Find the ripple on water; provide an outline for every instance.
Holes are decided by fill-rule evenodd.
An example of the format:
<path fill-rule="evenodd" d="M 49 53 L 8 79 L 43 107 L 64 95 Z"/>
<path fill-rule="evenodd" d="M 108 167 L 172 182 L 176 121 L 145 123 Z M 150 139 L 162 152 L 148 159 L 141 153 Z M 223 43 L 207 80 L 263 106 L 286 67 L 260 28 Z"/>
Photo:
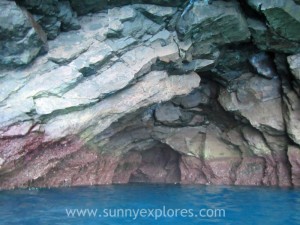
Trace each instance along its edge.
<path fill-rule="evenodd" d="M 271 224 L 300 224 L 300 189 L 289 189 L 258 187 L 195 186 L 191 185 L 152 185 L 132 184 L 130 185 L 118 185 L 90 187 L 47 189 L 0 191 L 0 224 L 23 224 L 27 225 L 44 224 L 56 224 L 60 225 L 71 224 L 97 225 L 134 224 L 140 225 L 157 224 L 187 225 L 196 224 L 262 224 L 266 225 Z M 226 218 L 189 218 L 185 217 L 169 218 L 161 218 L 156 221 L 154 218 L 139 218 L 135 220 L 131 218 L 110 218 L 90 217 L 71 218 L 67 217 L 65 210 L 67 209 L 98 209 L 100 211 L 106 208 L 112 209 L 121 208 L 126 209 L 157 208 L 161 209 L 165 206 L 168 209 L 191 209 L 198 210 L 202 208 L 222 209 L 226 210 Z"/>

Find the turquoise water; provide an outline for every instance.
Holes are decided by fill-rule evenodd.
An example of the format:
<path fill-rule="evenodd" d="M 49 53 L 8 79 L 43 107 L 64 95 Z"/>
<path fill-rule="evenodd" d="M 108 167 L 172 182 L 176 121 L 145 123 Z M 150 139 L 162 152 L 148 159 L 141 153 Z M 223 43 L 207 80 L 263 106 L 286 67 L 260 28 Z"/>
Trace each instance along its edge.
<path fill-rule="evenodd" d="M 131 185 L 120 185 L 89 187 L 27 190 L 0 191 L 0 224 L 52 225 L 81 224 L 90 225 L 94 224 L 101 225 L 113 225 L 118 224 L 127 225 L 170 224 L 174 225 L 227 224 L 261 224 L 265 225 L 272 224 L 300 224 L 300 189 L 289 189 L 254 187 L 234 187 L 200 186 L 162 185 L 145 185 L 133 184 Z M 76 210 L 93 210 L 89 217 L 86 212 L 85 216 L 75 214 Z M 177 208 L 177 216 L 174 215 Z M 67 213 L 73 212 L 73 216 Z M 144 213 L 140 212 L 144 208 Z"/>

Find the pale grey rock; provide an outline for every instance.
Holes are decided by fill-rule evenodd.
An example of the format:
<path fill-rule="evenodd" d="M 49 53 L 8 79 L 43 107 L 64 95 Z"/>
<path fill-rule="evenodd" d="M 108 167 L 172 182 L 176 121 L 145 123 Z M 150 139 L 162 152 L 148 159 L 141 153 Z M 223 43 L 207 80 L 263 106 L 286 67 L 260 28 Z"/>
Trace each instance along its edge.
<path fill-rule="evenodd" d="M 152 71 L 139 82 L 133 86 L 107 98 L 103 100 L 96 105 L 78 112 L 74 112 L 64 115 L 55 117 L 45 125 L 45 132 L 48 140 L 58 139 L 71 134 L 81 134 L 80 136 L 85 140 L 90 140 L 110 126 L 111 124 L 127 114 L 134 112 L 138 109 L 152 105 L 154 103 L 167 101 L 177 95 L 182 95 L 190 92 L 199 85 L 200 78 L 197 74 L 193 74 L 182 76 L 176 76 L 168 77 L 167 72 Z"/>
<path fill-rule="evenodd" d="M 36 113 L 39 115 L 45 115 L 53 113 L 54 111 L 65 110 L 74 107 L 84 106 L 84 105 L 93 103 L 97 102 L 97 99 L 90 99 L 90 98 L 85 100 L 83 99 L 78 100 L 78 98 L 68 98 L 52 96 L 48 96 L 44 97 L 40 97 L 35 99 L 34 101 Z M 88 90 L 92 92 L 92 89 Z"/>
<path fill-rule="evenodd" d="M 0 158 L 0 168 L 1 168 L 5 161 L 3 158 Z"/>
<path fill-rule="evenodd" d="M 59 11 L 58 18 L 60 19 L 61 23 L 61 28 L 63 31 L 76 30 L 80 29 L 81 27 L 78 20 L 77 19 L 76 13 L 73 12 L 69 1 L 59 1 L 58 4 Z"/>
<path fill-rule="evenodd" d="M 299 145 L 300 145 L 300 102 L 299 98 L 296 94 L 296 93 L 291 90 L 287 90 L 289 91 L 286 91 L 283 99 L 284 99 L 284 103 L 285 109 L 283 112 L 283 114 L 285 121 L 288 135 L 293 141 Z"/>
<path fill-rule="evenodd" d="M 193 108 L 198 106 L 201 104 L 205 105 L 209 103 L 210 97 L 209 92 L 208 94 L 200 88 L 200 90 L 196 90 L 194 91 L 190 94 L 186 96 L 176 98 L 173 102 L 174 102 L 179 105 L 186 109 Z"/>
<path fill-rule="evenodd" d="M 125 88 L 135 82 L 135 79 L 149 72 L 152 66 L 158 59 L 167 62 L 179 60 L 178 47 L 171 39 L 172 35 L 166 30 L 161 31 L 154 39 L 159 40 L 160 38 L 167 39 L 168 45 L 154 41 L 148 46 L 130 47 L 138 42 L 135 39 L 128 37 L 101 42 L 97 41 L 97 34 L 96 30 L 89 32 L 94 27 L 95 17 L 106 21 L 100 13 L 94 17 L 81 18 L 81 22 L 86 22 L 83 27 L 83 31 L 67 33 L 61 35 L 55 40 L 50 42 L 51 49 L 46 58 L 54 62 L 68 65 L 62 66 L 50 72 L 42 73 L 34 73 L 23 87 L 19 87 L 19 92 L 12 96 L 8 101 L 14 102 L 15 99 L 34 98 L 34 107 L 29 110 L 35 110 L 38 115 L 47 115 L 57 111 L 63 112 L 67 109 L 73 109 L 93 104 L 106 97 Z M 134 10 L 130 6 L 122 8 L 118 8 L 116 12 L 121 13 L 116 15 L 112 9 L 109 14 L 118 21 L 132 22 L 136 15 Z M 6 98 L 14 90 L 9 90 L 4 98 Z M 124 54 L 124 50 L 129 47 L 133 50 L 128 51 Z M 120 58 L 113 55 L 118 54 Z M 108 23 L 103 25 L 108 27 Z"/>
<path fill-rule="evenodd" d="M 32 119 L 28 115 L 28 113 L 32 112 L 34 109 L 34 103 L 32 98 L 28 98 L 26 99 L 16 99 L 5 104 L 0 107 L 2 114 L 1 112 L 0 121 L 0 127 L 6 129 L 7 126 L 14 124 L 18 122 Z"/>
<path fill-rule="evenodd" d="M 114 7 L 114 8 L 108 10 L 108 17 L 113 19 L 110 20 L 117 20 L 121 22 L 122 23 L 126 21 L 130 21 L 134 20 L 137 15 L 137 13 L 133 7 L 129 5 L 129 6 L 118 7 Z"/>
<path fill-rule="evenodd" d="M 31 119 L 27 114 L 33 112 L 35 109 L 35 100 L 41 97 L 47 99 L 46 96 L 59 96 L 66 92 L 82 78 L 82 74 L 68 66 L 63 66 L 41 74 L 39 72 L 34 74 L 28 79 L 26 84 L 19 88 L 17 92 L 10 95 L 6 100 L 4 104 L 1 108 L 3 112 L 0 118 L 0 124 L 5 126 L 23 119 Z"/>
<path fill-rule="evenodd" d="M 37 75 L 33 78 L 29 80 L 27 84 L 22 87 L 16 94 L 11 97 L 11 99 L 17 99 L 19 100 L 28 98 L 33 97 L 45 96 L 50 95 L 61 95 L 67 91 L 72 85 L 76 84 L 78 80 L 82 77 L 82 74 L 78 72 L 70 66 L 62 66 L 58 68 L 46 73 Z"/>
<path fill-rule="evenodd" d="M 246 141 L 249 148 L 252 152 L 252 154 L 263 157 L 265 156 L 269 156 L 271 155 L 271 151 L 270 149 L 265 142 L 262 135 L 256 130 L 254 128 L 250 127 L 246 127 L 242 129 L 242 132 L 243 136 Z"/>
<path fill-rule="evenodd" d="M 228 111 L 233 111 L 239 109 L 250 107 L 255 104 L 259 102 L 266 102 L 275 99 L 280 98 L 280 80 L 276 79 L 268 80 L 255 75 L 250 73 L 244 74 L 237 80 L 231 83 L 228 89 L 221 89 L 221 93 L 219 99 L 223 107 Z"/>
<path fill-rule="evenodd" d="M 176 72 L 174 73 L 185 73 L 193 71 L 196 72 L 202 72 L 212 70 L 215 64 L 215 60 L 203 59 L 194 59 L 196 60 L 192 60 L 189 62 L 177 62 L 173 67 L 175 68 L 171 68 Z"/>
<path fill-rule="evenodd" d="M 112 58 L 113 54 L 113 49 L 112 51 L 111 47 L 104 43 L 96 42 L 90 46 L 89 47 L 90 51 L 87 51 L 82 54 L 70 63 L 69 66 L 77 70 L 83 74 L 85 76 L 89 76 L 94 74 L 97 73 L 98 69 L 111 58 Z"/>
<path fill-rule="evenodd" d="M 290 56 L 286 59 L 288 59 L 289 66 L 292 73 L 299 84 L 300 84 L 300 54 L 298 54 L 296 55 Z"/>
<path fill-rule="evenodd" d="M 280 83 L 279 79 L 275 79 L 269 80 L 248 74 L 250 77 L 246 75 L 246 80 L 241 82 L 238 87 L 237 91 L 230 92 L 225 89 L 221 89 L 218 100 L 226 111 L 232 111 L 248 120 L 252 126 L 258 129 L 269 133 L 273 133 L 282 134 L 285 130 L 284 122 L 282 115 L 282 104 L 280 90 Z"/>
<path fill-rule="evenodd" d="M 114 21 L 110 21 L 106 35 L 109 39 L 110 38 L 120 37 L 123 29 L 124 27 L 123 23 L 119 20 L 112 20 Z"/>
<path fill-rule="evenodd" d="M 282 114 L 283 112 L 282 107 L 282 103 L 281 99 L 275 99 L 263 103 L 259 103 L 250 108 L 241 110 L 241 115 L 247 119 L 248 119 L 251 125 L 256 128 L 262 131 L 272 134 L 283 134 L 285 130 L 285 127 Z"/>
<path fill-rule="evenodd" d="M 128 66 L 131 70 L 135 72 L 139 76 L 149 71 L 152 64 L 158 59 L 159 59 L 166 62 L 175 61 L 179 59 L 178 49 L 176 44 L 174 43 L 169 44 L 171 45 L 164 46 L 160 46 L 162 45 L 158 43 L 156 44 L 155 42 L 155 44 L 148 47 L 143 46 L 139 47 L 136 48 L 124 54 L 121 58 Z"/>
<path fill-rule="evenodd" d="M 97 38 L 101 38 L 100 37 L 105 39 L 108 26 L 111 19 L 108 16 L 106 12 L 102 12 L 94 14 L 93 14 L 82 17 L 79 18 L 79 23 L 80 21 L 81 28 L 79 31 L 79 32 L 83 31 L 84 37 L 89 38 L 87 37 L 93 38 L 96 36 L 100 36 Z M 115 20 L 115 19 L 116 18 L 112 19 Z"/>
<path fill-rule="evenodd" d="M 96 73 L 95 75 L 82 81 L 80 84 L 66 92 L 63 96 L 59 96 L 43 97 L 35 100 L 38 114 L 49 114 L 55 111 L 73 107 L 82 106 L 96 102 L 112 94 L 125 88 L 132 83 L 139 77 L 150 71 L 151 67 L 156 61 L 158 58 L 162 60 L 174 60 L 178 59 L 178 48 L 173 44 L 166 46 L 156 46 L 144 47 L 146 46 L 137 47 L 132 50 L 127 52 L 120 58 L 122 62 L 117 62 L 108 68 L 98 72 L 97 70 L 110 55 L 112 51 L 106 44 L 100 44 L 101 47 L 97 48 L 90 47 L 91 50 L 83 54 L 68 65 L 80 71 L 85 75 L 90 75 Z"/>
<path fill-rule="evenodd" d="M 2 75 L 1 82 L 0 96 L 1 108 L 3 105 L 3 115 L 7 115 L 10 119 L 15 113 L 11 110 L 15 109 L 18 111 L 19 104 L 23 105 L 28 109 L 24 111 L 29 113 L 32 108 L 33 104 L 32 99 L 25 99 L 22 95 L 20 96 L 18 92 L 27 84 L 29 80 L 38 75 L 49 72 L 57 67 L 57 65 L 51 62 L 47 62 L 46 58 L 38 58 L 35 62 L 25 68 L 20 68 L 13 70 L 4 72 Z M 12 109 L 7 109 L 7 107 L 12 108 Z M 2 116 L 5 117 L 7 116 Z"/>
<path fill-rule="evenodd" d="M 171 37 L 171 33 L 168 31 L 164 29 L 164 30 L 161 31 L 156 34 L 151 38 L 149 40 L 150 44 L 152 42 L 158 41 L 156 40 L 169 41 L 167 40 Z"/>
<path fill-rule="evenodd" d="M 113 51 L 119 54 L 125 53 L 124 52 L 126 49 L 127 51 L 127 48 L 137 43 L 137 40 L 133 38 L 129 37 L 123 37 L 125 38 L 115 39 L 110 39 L 106 40 L 106 44 L 107 44 L 111 47 Z"/>
<path fill-rule="evenodd" d="M 147 18 L 141 14 L 138 14 L 133 21 L 124 21 L 126 22 L 122 23 L 123 27 L 122 32 L 122 36 L 126 37 L 130 36 L 137 39 L 141 39 L 144 35 L 151 35 L 151 36 L 157 33 L 164 28 L 162 24 L 158 24 Z"/>
<path fill-rule="evenodd" d="M 168 145 L 173 149 L 183 154 L 187 155 L 191 155 L 196 157 L 200 157 L 203 149 L 205 138 L 205 128 L 201 127 L 193 127 L 171 128 L 159 126 L 154 128 L 153 132 L 153 136 L 155 140 L 159 140 L 159 141 Z"/>
<path fill-rule="evenodd" d="M 289 141 L 287 136 L 286 135 L 278 136 L 270 135 L 266 133 L 263 133 L 264 138 L 267 144 L 272 151 L 276 153 L 281 153 L 285 154 L 288 144 Z"/>
<path fill-rule="evenodd" d="M 0 136 L 1 138 L 10 137 L 19 137 L 24 136 L 29 133 L 30 130 L 33 126 L 33 122 L 31 121 L 26 121 L 19 124 L 14 125 L 10 127 L 6 130 L 0 130 Z"/>
<path fill-rule="evenodd" d="M 235 158 L 240 159 L 240 152 L 235 150 L 232 146 L 230 146 L 221 140 L 223 139 L 220 138 L 222 131 L 216 126 L 212 124 L 207 127 L 190 127 L 172 128 L 160 126 L 155 127 L 153 131 L 153 138 L 162 142 L 168 145 L 173 149 L 185 155 L 188 155 L 209 160 L 214 160 L 230 158 Z"/>
<path fill-rule="evenodd" d="M 93 41 L 89 39 L 85 38 L 83 32 L 76 32 L 78 31 L 74 32 L 63 33 L 53 41 L 49 41 L 49 51 L 47 55 L 48 59 L 56 63 L 61 64 L 67 63 L 77 58 L 89 49 L 89 48 L 92 44 Z"/>
<path fill-rule="evenodd" d="M 26 81 L 11 77 L 6 77 L 1 79 L 0 99 L 0 103 L 1 102 L 8 98 L 12 93 L 17 92 L 24 84 L 25 82 Z"/>
<path fill-rule="evenodd" d="M 175 107 L 172 103 L 167 103 L 158 106 L 155 111 L 155 116 L 156 120 L 166 125 L 173 124 L 179 121 L 182 115 L 179 107 Z"/>
<path fill-rule="evenodd" d="M 134 4 L 133 7 L 144 14 L 146 16 L 158 23 L 162 23 L 172 16 L 177 12 L 177 8 L 173 7 L 160 6 L 156 5 L 144 4 Z"/>
<path fill-rule="evenodd" d="M 203 152 L 202 155 L 205 160 L 216 160 L 220 159 L 223 160 L 230 159 L 230 160 L 234 159 L 239 161 L 241 158 L 241 153 L 232 146 L 226 143 L 220 138 L 221 134 L 221 130 L 213 125 L 209 125 L 206 135 Z M 219 173 L 218 169 L 213 172 L 218 173 Z"/>

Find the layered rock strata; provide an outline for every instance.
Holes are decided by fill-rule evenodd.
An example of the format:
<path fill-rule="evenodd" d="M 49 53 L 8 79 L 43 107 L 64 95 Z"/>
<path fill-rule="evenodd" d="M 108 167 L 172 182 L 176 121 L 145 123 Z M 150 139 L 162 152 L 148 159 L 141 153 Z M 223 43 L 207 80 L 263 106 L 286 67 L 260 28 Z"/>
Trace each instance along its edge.
<path fill-rule="evenodd" d="M 294 0 L 265 2 L 248 0 L 247 3 L 235 1 L 213 1 L 211 5 L 197 0 L 187 14 L 181 16 L 185 4 L 178 1 L 114 1 L 44 1 L 37 3 L 30 1 L 0 3 L 3 13 L 0 17 L 1 42 L 0 69 L 0 189 L 22 187 L 50 187 L 139 182 L 197 184 L 236 185 L 300 186 L 300 33 L 300 6 Z"/>

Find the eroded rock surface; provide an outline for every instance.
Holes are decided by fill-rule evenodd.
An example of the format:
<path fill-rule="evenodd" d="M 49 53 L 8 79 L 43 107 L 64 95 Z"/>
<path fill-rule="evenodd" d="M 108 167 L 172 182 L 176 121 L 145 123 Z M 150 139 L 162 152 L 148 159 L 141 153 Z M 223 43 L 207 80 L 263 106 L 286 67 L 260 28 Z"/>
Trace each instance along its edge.
<path fill-rule="evenodd" d="M 6 44 L 18 45 L 15 53 L 4 52 L 5 48 L 1 48 L 3 61 L 8 65 L 27 65 L 22 67 L 1 69 L 0 78 L 0 189 L 23 187 L 73 186 L 136 182 L 233 185 L 299 186 L 300 131 L 299 32 L 299 6 L 293 0 L 265 2 L 249 0 L 241 6 L 237 1 L 214 1 L 210 5 L 198 0 L 184 16 L 180 16 L 185 5 L 179 1 L 158 0 L 142 1 L 82 1 L 72 0 L 68 1 L 16 1 L 35 15 L 28 19 L 13 1 L 0 3 L 1 7 L 12 7 L 16 14 L 12 33 L 8 33 L 2 41 Z M 37 56 L 44 43 L 38 39 L 40 34 L 35 27 L 36 19 L 48 36 L 48 53 Z M 245 13 L 245 7 L 251 7 L 255 10 Z M 29 43 L 26 38 L 33 39 L 38 44 Z"/>
<path fill-rule="evenodd" d="M 0 21 L 0 68 L 7 67 L 11 67 L 16 66 L 25 65 L 29 63 L 38 55 L 44 44 L 46 44 L 46 40 L 44 31 L 42 31 L 39 25 L 32 19 L 32 15 L 24 9 L 17 6 L 15 2 L 5 1 L 1 1 L 0 6 L 1 10 Z"/>
<path fill-rule="evenodd" d="M 250 30 L 253 36 L 254 40 L 258 47 L 263 50 L 267 50 L 276 51 L 287 53 L 295 53 L 299 52 L 300 48 L 299 40 L 300 36 L 298 31 L 300 28 L 300 6 L 293 1 L 282 1 L 278 0 L 274 1 L 270 0 L 265 1 L 257 0 L 247 0 L 248 4 L 260 13 L 264 15 L 267 21 L 268 26 L 264 23 L 255 19 L 248 20 Z"/>

